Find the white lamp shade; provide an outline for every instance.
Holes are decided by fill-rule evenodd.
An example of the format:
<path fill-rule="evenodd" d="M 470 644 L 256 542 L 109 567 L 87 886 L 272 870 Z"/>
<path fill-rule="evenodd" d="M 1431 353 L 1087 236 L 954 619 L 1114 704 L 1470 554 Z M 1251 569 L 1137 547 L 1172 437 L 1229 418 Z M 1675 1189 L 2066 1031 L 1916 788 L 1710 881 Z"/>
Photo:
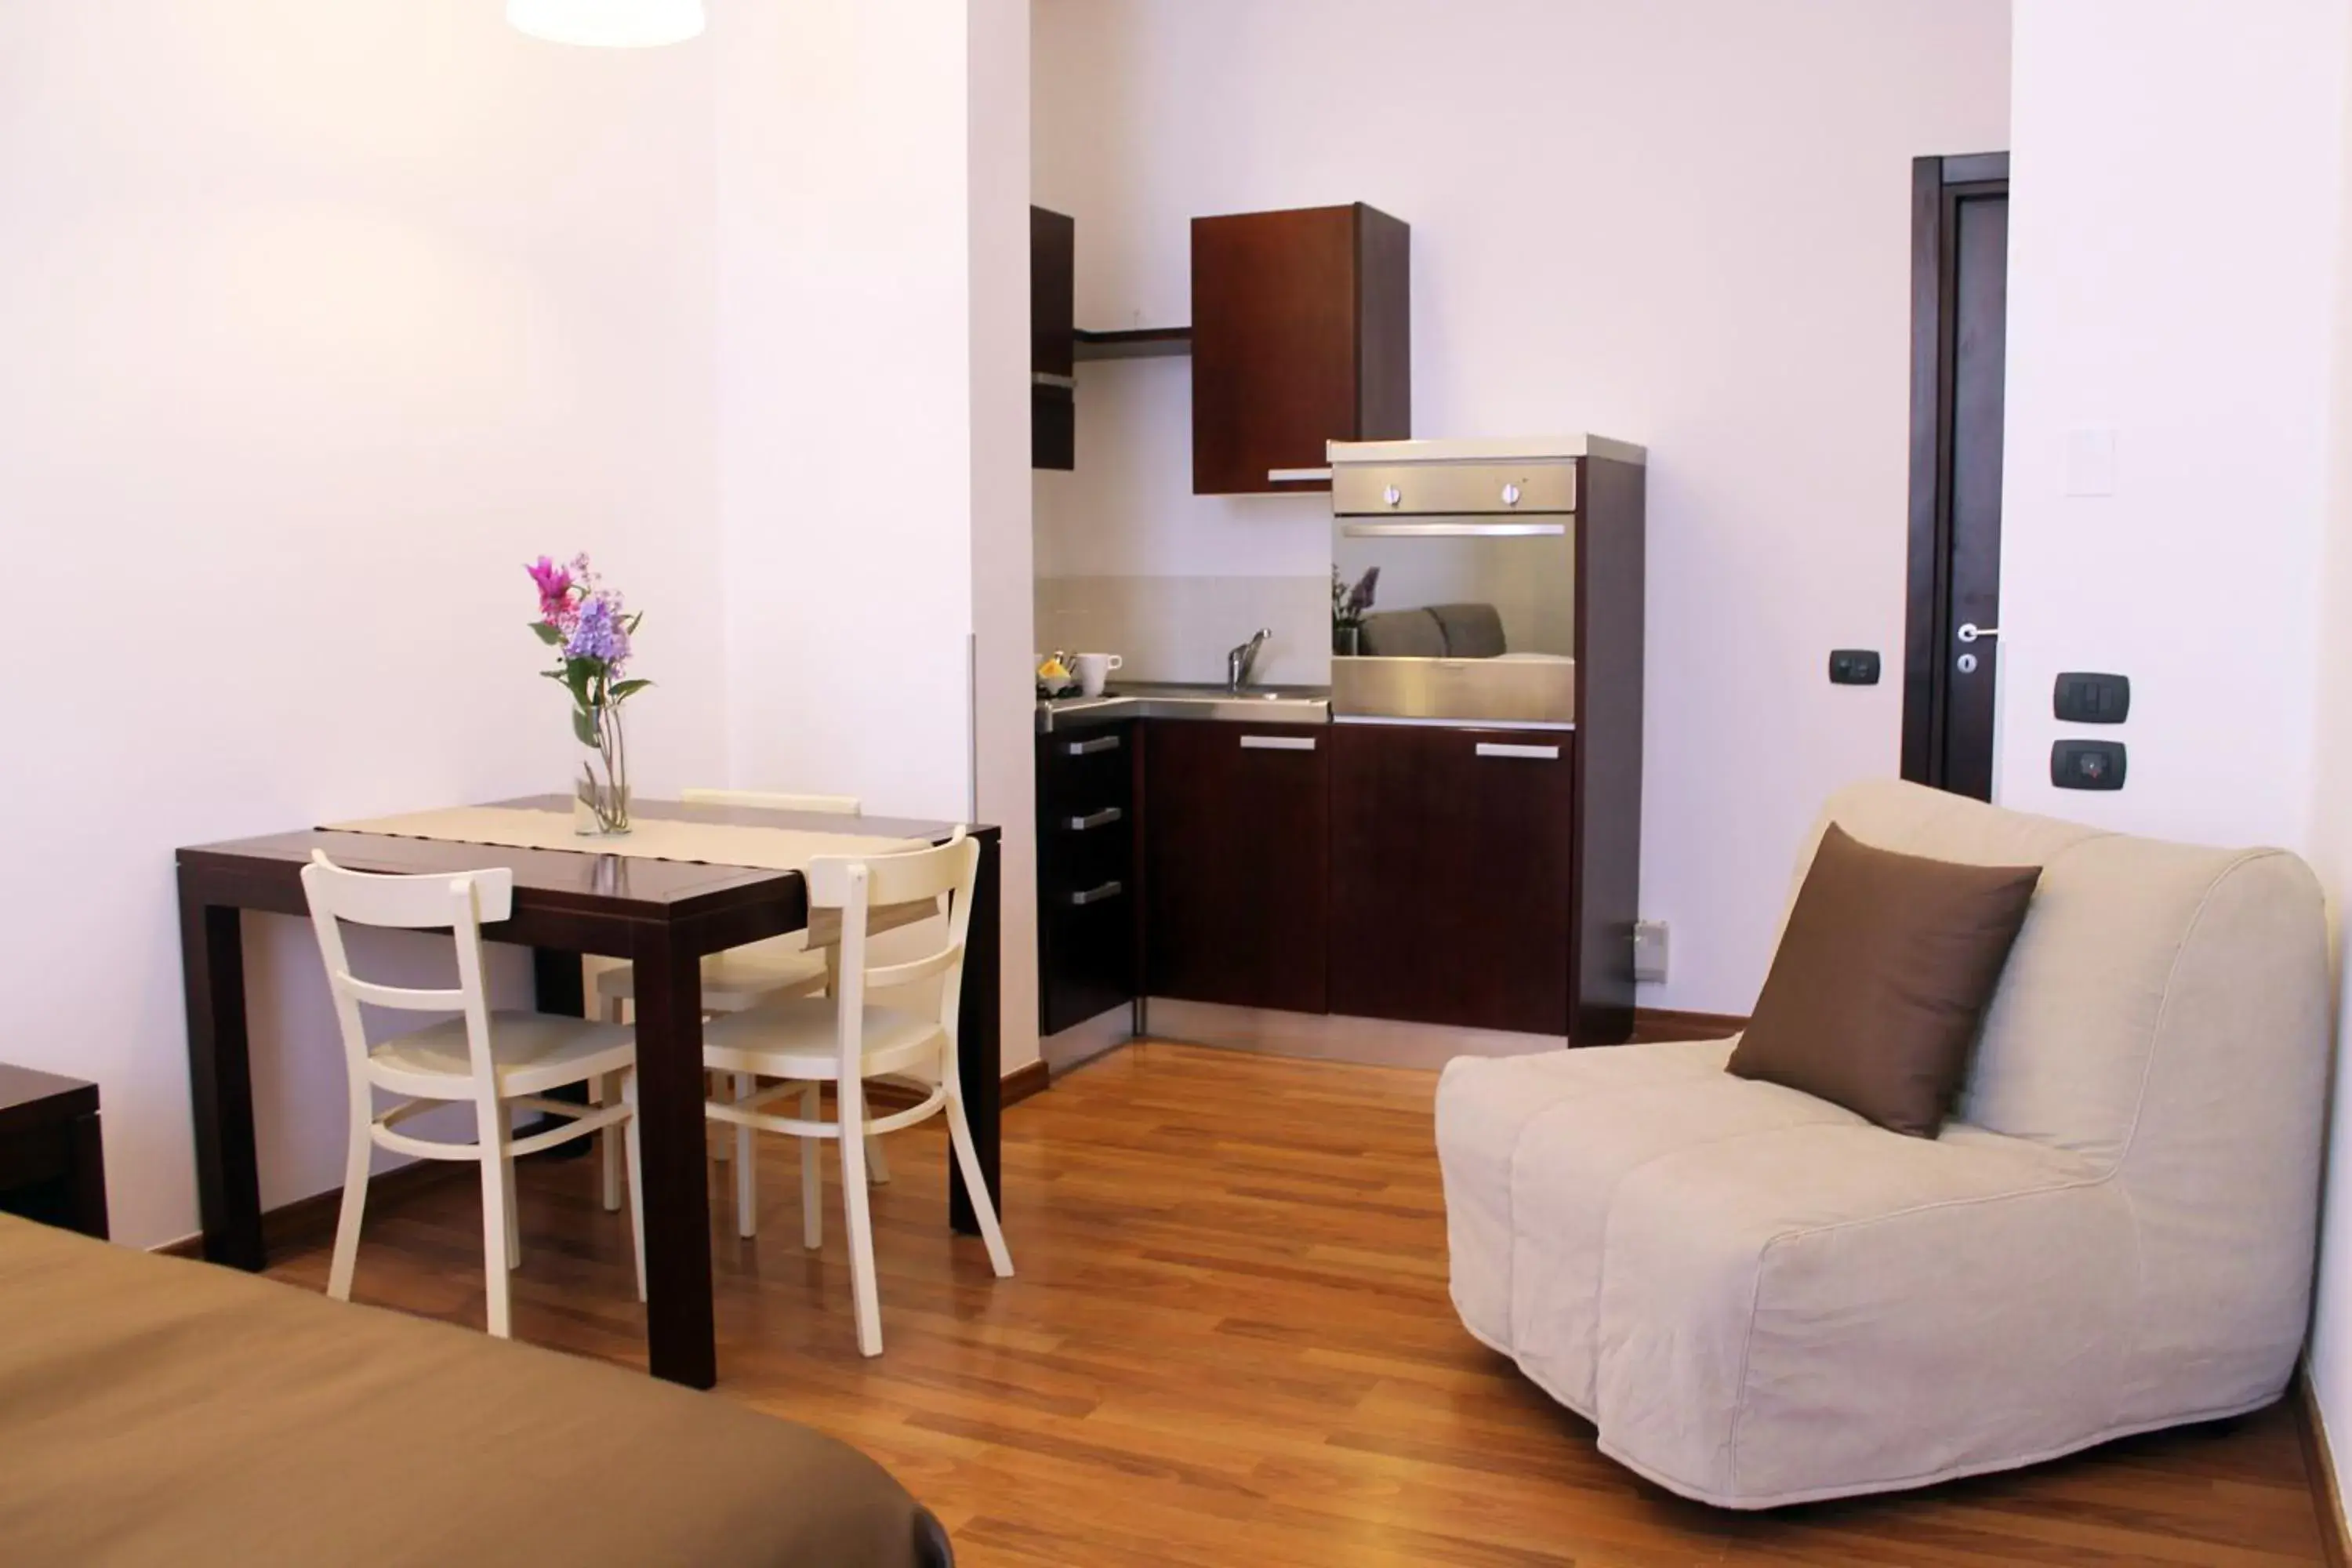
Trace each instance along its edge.
<path fill-rule="evenodd" d="M 671 45 L 700 36 L 707 25 L 704 0 L 508 0 L 507 14 L 509 24 L 527 35 L 558 43 L 606 47 L 636 47 Z"/>

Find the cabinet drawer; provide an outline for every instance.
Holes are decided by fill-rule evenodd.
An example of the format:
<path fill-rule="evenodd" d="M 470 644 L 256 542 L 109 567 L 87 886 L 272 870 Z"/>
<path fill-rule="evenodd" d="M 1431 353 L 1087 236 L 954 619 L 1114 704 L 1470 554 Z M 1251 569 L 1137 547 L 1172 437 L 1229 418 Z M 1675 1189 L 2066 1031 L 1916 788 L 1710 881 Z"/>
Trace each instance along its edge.
<path fill-rule="evenodd" d="M 1092 816 L 1111 806 L 1127 813 L 1132 805 L 1135 725 L 1125 722 L 1055 731 L 1040 738 L 1038 781 L 1041 817 L 1049 824 L 1066 818 Z"/>

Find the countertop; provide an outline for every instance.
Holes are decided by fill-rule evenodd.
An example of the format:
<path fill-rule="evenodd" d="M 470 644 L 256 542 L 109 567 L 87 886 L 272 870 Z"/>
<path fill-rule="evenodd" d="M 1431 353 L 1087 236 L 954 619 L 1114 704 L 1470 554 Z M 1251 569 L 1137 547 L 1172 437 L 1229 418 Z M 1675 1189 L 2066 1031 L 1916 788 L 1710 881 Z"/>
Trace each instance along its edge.
<path fill-rule="evenodd" d="M 1174 719 L 1269 724 L 1325 724 L 1330 721 L 1328 687 L 1255 686 L 1236 694 L 1219 685 L 1134 682 L 1122 684 L 1096 698 L 1072 697 L 1039 700 L 1036 710 L 1038 733 L 1137 718 Z"/>

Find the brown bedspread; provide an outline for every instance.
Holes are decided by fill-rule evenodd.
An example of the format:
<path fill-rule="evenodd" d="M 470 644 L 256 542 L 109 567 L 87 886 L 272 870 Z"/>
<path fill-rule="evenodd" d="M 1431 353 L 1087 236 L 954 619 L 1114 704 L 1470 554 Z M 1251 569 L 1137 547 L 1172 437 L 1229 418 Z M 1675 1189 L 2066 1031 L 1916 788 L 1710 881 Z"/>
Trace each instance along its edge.
<path fill-rule="evenodd" d="M 635 1564 L 916 1568 L 939 1560 L 923 1543 L 938 1527 L 879 1466 L 850 1447 L 805 1428 L 630 1372 L 390 1312 L 332 1302 L 303 1290 L 210 1266 L 139 1254 L 0 1215 L 0 1562 L 15 1564 L 553 1564 L 564 1568 Z"/>

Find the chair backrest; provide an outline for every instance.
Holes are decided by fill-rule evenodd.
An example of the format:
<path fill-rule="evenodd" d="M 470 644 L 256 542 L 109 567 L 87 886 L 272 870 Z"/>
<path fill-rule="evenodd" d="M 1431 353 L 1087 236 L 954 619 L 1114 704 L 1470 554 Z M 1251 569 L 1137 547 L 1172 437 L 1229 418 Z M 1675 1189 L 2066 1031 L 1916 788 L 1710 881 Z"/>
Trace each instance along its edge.
<path fill-rule="evenodd" d="M 959 826 L 946 844 L 887 857 L 820 857 L 809 862 L 805 878 L 811 907 L 841 910 L 840 971 L 836 990 L 841 1014 L 845 1074 L 856 1070 L 855 1047 L 866 990 L 910 984 L 940 974 L 940 1023 L 949 1041 L 947 1070 L 953 1071 L 964 954 L 980 856 L 980 843 Z M 945 942 L 940 948 L 922 956 L 878 967 L 866 966 L 868 913 L 877 907 L 935 900 L 944 894 L 948 900 Z"/>
<path fill-rule="evenodd" d="M 479 927 L 509 919 L 512 910 L 513 872 L 508 868 L 417 875 L 383 875 L 360 872 L 335 866 L 323 851 L 316 851 L 300 876 L 343 1037 L 355 1096 L 363 1095 L 369 1078 L 369 1047 L 360 1007 L 363 1004 L 397 1010 L 462 1013 L 467 1020 L 471 1061 L 478 1089 L 496 1098 Z M 454 938 L 459 984 L 456 989 L 425 989 L 387 985 L 362 979 L 352 972 L 342 938 L 342 923 L 380 928 L 449 931 Z"/>
<path fill-rule="evenodd" d="M 680 792 L 684 804 L 745 807 L 856 816 L 863 814 L 859 796 L 791 794 L 730 789 L 691 788 Z"/>

